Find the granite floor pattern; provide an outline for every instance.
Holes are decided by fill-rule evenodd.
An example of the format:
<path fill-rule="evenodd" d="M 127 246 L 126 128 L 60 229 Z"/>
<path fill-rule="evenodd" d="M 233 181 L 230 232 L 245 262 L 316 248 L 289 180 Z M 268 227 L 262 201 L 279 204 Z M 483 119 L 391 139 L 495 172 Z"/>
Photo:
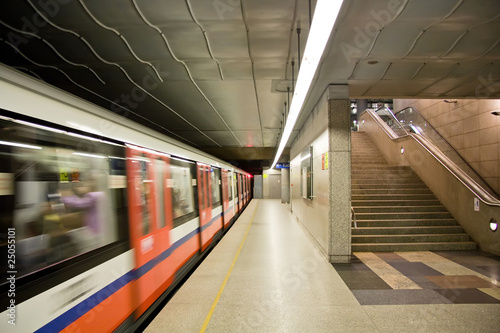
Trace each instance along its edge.
<path fill-rule="evenodd" d="M 415 304 L 500 304 L 500 257 L 478 251 L 420 251 L 418 252 L 382 252 L 378 253 L 366 252 L 354 253 L 350 264 L 332 264 L 335 269 L 361 305 L 392 305 Z"/>
<path fill-rule="evenodd" d="M 290 212 L 290 205 L 281 204 L 280 200 L 258 200 L 254 199 L 226 235 L 170 300 L 144 331 L 149 333 L 178 332 L 259 332 L 285 333 L 352 332 L 372 333 L 401 332 L 461 332 L 500 333 L 500 296 L 498 282 L 500 275 L 500 258 L 479 252 L 437 252 L 355 253 L 350 264 L 330 264 L 312 243 L 306 231 Z"/>

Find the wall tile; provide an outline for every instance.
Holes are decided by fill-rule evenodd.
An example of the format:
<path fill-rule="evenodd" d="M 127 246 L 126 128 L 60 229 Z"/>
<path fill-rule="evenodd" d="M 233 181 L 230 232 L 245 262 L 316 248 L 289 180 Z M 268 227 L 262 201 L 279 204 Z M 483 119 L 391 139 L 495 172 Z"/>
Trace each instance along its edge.
<path fill-rule="evenodd" d="M 485 145 L 481 145 L 480 148 L 480 160 L 483 161 L 497 161 L 499 158 L 499 151 L 498 153 L 499 148 L 499 144 L 498 143 L 494 143 L 494 144 Z"/>
<path fill-rule="evenodd" d="M 464 102 L 461 106 L 461 111 L 464 116 L 464 118 L 467 118 L 478 115 L 479 113 L 479 102 L 476 100 L 472 100 L 469 102 Z M 470 100 L 465 100 L 468 101 Z"/>
<path fill-rule="evenodd" d="M 435 99 L 409 100 L 408 106 L 414 106 L 420 111 L 425 110 L 424 115 L 432 126 L 453 146 L 480 175 L 486 177 L 490 185 L 499 193 L 500 184 L 500 116 L 492 116 L 491 111 L 500 111 L 500 100 L 475 100 L 469 99 L 459 100 L 455 103 L 445 103 L 441 100 Z"/>
<path fill-rule="evenodd" d="M 464 122 L 464 133 L 467 133 L 477 131 L 479 130 L 479 116 L 477 115 L 466 119 Z"/>
<path fill-rule="evenodd" d="M 480 145 L 488 145 L 490 144 L 499 142 L 498 131 L 499 133 L 498 127 L 493 127 L 489 128 L 480 130 Z"/>
<path fill-rule="evenodd" d="M 464 134 L 464 148 L 468 148 L 480 146 L 479 145 L 480 140 L 479 135 L 479 131 L 475 131 L 477 132 L 472 132 Z"/>
<path fill-rule="evenodd" d="M 471 163 L 472 162 L 479 162 L 480 160 L 480 150 L 476 147 L 472 147 L 474 148 L 467 148 L 460 150 L 460 152 L 459 153 L 465 158 L 467 162 Z"/>
<path fill-rule="evenodd" d="M 465 135 L 461 134 L 449 138 L 449 142 L 455 150 L 457 150 L 465 148 L 464 145 L 464 136 Z"/>
<path fill-rule="evenodd" d="M 483 178 L 491 187 L 494 190 L 498 193 L 499 193 L 498 184 L 499 178 L 495 177 L 485 177 L 487 178 Z"/>
<path fill-rule="evenodd" d="M 463 133 L 464 123 L 464 122 L 465 121 L 462 120 L 458 121 L 450 123 L 450 129 L 449 136 L 455 136 Z"/>
<path fill-rule="evenodd" d="M 480 164 L 480 168 L 479 172 L 480 174 L 483 178 L 487 178 L 491 177 L 494 178 L 498 178 L 498 162 L 496 161 L 481 161 Z"/>
<path fill-rule="evenodd" d="M 500 117 L 492 115 L 490 112 L 484 112 L 479 115 L 479 125 L 480 129 L 495 127 L 500 125 L 500 120 L 498 120 Z"/>

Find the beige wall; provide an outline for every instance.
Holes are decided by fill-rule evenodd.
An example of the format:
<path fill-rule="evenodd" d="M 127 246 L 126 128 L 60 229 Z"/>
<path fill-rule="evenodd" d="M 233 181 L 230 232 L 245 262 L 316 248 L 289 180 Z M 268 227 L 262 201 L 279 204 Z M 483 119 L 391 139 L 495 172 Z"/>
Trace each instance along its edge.
<path fill-rule="evenodd" d="M 318 103 L 310 115 L 292 143 L 290 152 L 291 162 L 290 174 L 291 188 L 290 198 L 292 212 L 307 232 L 306 233 L 313 242 L 325 256 L 328 254 L 328 245 L 329 225 L 328 214 L 329 208 L 328 193 L 329 189 L 328 170 L 322 170 L 321 158 L 323 153 L 328 152 L 328 102 L 324 95 Z M 302 151 L 312 145 L 313 147 L 313 194 L 315 198 L 311 200 L 302 198 L 300 194 L 300 187 L 301 179 L 300 175 L 301 155 Z"/>
<path fill-rule="evenodd" d="M 440 133 L 484 179 L 496 192 L 500 194 L 500 116 L 493 116 L 491 112 L 500 110 L 500 100 L 481 100 L 475 99 L 453 100 L 457 103 L 447 103 L 440 99 L 402 99 L 394 101 L 394 112 L 399 111 L 406 107 L 415 107 Z"/>

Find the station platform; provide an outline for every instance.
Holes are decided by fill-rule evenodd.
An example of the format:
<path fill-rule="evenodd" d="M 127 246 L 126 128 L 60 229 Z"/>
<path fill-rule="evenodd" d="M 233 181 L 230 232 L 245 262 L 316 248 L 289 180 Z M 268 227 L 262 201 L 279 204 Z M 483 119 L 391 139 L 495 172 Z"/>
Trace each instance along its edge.
<path fill-rule="evenodd" d="M 277 200 L 258 200 L 254 199 L 225 236 L 159 313 L 144 332 L 160 332 L 500 332 L 500 258 L 478 251 L 456 252 L 414 252 L 354 253 L 350 264 L 330 264 L 320 255 L 290 211 L 290 206 Z"/>

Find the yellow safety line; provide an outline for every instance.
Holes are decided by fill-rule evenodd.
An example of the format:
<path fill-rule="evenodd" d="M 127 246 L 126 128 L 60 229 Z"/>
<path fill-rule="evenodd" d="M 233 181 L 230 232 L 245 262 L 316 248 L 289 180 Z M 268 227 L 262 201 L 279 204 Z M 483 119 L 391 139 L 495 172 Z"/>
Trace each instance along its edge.
<path fill-rule="evenodd" d="M 257 201 L 256 207 L 248 227 L 241 243 L 238 249 L 231 265 L 221 286 L 215 299 L 200 331 L 200 333 L 204 333 L 208 325 L 215 309 L 224 289 L 227 282 L 229 278 L 244 244 L 255 216 L 259 202 Z"/>

